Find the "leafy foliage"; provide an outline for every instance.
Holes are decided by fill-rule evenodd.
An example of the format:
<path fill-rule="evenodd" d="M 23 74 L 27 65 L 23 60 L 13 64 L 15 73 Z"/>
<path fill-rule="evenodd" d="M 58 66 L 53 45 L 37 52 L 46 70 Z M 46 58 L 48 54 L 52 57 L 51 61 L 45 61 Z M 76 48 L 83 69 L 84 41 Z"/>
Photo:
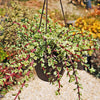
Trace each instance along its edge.
<path fill-rule="evenodd" d="M 18 2 L 13 2 L 12 1 L 11 6 L 10 8 L 6 8 L 6 12 L 7 10 L 6 14 L 7 15 L 3 17 L 3 22 L 1 24 L 4 29 L 2 30 L 4 30 L 3 35 L 4 36 L 0 37 L 0 41 L 4 44 L 3 45 L 13 44 L 14 41 L 17 40 L 17 35 L 16 37 L 17 30 L 16 30 L 18 27 L 18 25 L 13 25 L 13 22 L 16 21 L 20 22 L 25 20 L 25 18 L 28 18 L 28 20 L 33 20 L 33 14 L 31 14 L 35 11 L 32 9 L 28 9 L 28 8 L 18 4 Z"/>
<path fill-rule="evenodd" d="M 0 16 L 4 16 L 6 12 L 5 9 L 6 8 L 0 8 Z"/>

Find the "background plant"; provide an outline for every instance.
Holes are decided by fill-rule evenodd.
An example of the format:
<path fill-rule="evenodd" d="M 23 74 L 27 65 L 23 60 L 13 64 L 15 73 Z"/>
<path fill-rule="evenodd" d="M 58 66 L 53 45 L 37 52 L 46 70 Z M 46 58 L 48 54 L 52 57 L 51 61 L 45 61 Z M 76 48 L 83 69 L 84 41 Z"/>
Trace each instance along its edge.
<path fill-rule="evenodd" d="M 0 16 L 4 16 L 6 12 L 5 9 L 6 8 L 0 8 Z"/>
<path fill-rule="evenodd" d="M 100 23 L 99 25 L 100 21 L 97 19 L 92 17 L 88 18 L 90 17 L 86 17 L 84 18 L 78 18 L 76 21 L 75 26 L 81 30 L 83 33 L 84 31 L 84 30 L 89 32 L 89 34 L 93 35 L 94 38 L 96 38 L 100 39 Z"/>
<path fill-rule="evenodd" d="M 28 8 L 21 5 L 16 1 L 17 2 L 12 2 L 11 5 L 12 6 L 8 8 L 8 7 L 5 8 L 7 12 L 6 13 L 4 17 L 2 19 L 4 20 L 1 22 L 1 26 L 4 28 L 3 31 L 4 29 L 2 37 L 0 37 L 0 41 L 4 44 L 2 45 L 12 44 L 13 44 L 13 43 L 17 37 L 15 37 L 18 25 L 13 25 L 14 20 L 15 21 L 20 22 L 25 20 L 25 18 L 28 18 L 28 20 L 33 20 L 33 15 L 34 10 L 32 9 L 28 9 Z M 31 12 L 32 14 L 30 14 Z"/>
<path fill-rule="evenodd" d="M 5 52 L 4 51 L 2 47 L 0 47 L 0 64 L 4 59 L 5 61 L 6 57 L 8 57 L 7 53 Z"/>

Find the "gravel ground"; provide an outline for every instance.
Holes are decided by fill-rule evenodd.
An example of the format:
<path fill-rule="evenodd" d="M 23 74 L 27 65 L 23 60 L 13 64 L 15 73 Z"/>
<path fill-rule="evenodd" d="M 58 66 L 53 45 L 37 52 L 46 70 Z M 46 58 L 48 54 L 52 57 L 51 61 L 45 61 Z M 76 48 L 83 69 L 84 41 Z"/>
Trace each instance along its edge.
<path fill-rule="evenodd" d="M 62 78 L 61 82 L 63 86 L 61 89 L 61 95 L 56 96 L 55 93 L 56 89 L 57 91 L 57 86 L 55 86 L 51 84 L 48 82 L 42 80 L 37 77 L 37 75 L 35 75 L 35 79 L 34 80 L 32 79 L 31 78 L 29 82 L 26 82 L 30 85 L 28 87 L 24 87 L 23 90 L 20 95 L 20 100 L 77 100 L 77 89 L 76 91 L 72 90 L 77 86 L 73 83 L 69 83 L 68 81 L 68 77 L 66 77 L 66 72 L 65 72 Z M 81 78 L 80 83 L 82 84 L 83 88 L 81 91 L 82 93 L 82 100 L 100 100 L 100 79 L 97 79 L 93 76 L 84 71 L 80 70 L 78 70 L 79 74 Z M 14 94 L 18 92 L 18 88 L 20 87 L 16 86 L 15 86 L 13 91 L 11 91 L 5 95 L 5 97 L 1 100 L 14 100 L 14 96 L 11 95 Z"/>
<path fill-rule="evenodd" d="M 72 0 L 62 0 L 63 7 L 66 17 L 70 15 L 71 17 L 71 15 L 78 16 L 82 16 L 82 17 L 86 15 L 87 13 L 87 12 L 84 8 L 77 5 L 75 5 L 69 2 Z M 48 0 L 48 7 L 50 11 L 53 11 L 60 12 L 59 15 L 61 13 L 62 14 L 60 2 L 60 0 Z M 31 8 L 35 7 L 35 9 L 38 8 L 38 9 L 42 8 L 43 2 L 45 0 L 38 0 L 36 1 L 30 0 L 26 2 L 25 5 L 29 7 L 33 7 Z"/>

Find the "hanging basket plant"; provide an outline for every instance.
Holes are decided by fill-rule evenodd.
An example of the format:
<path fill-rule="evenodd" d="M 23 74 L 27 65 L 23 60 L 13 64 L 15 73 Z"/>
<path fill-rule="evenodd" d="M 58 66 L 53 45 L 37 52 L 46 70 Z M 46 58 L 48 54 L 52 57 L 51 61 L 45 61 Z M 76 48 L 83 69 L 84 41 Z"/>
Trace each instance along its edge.
<path fill-rule="evenodd" d="M 92 36 L 85 32 L 84 33 L 80 33 L 79 31 L 72 27 L 70 27 L 70 29 L 63 27 L 62 27 L 56 23 L 55 23 L 54 27 L 52 21 L 49 17 L 48 20 L 47 34 L 46 35 L 44 26 L 45 28 L 44 19 L 39 30 L 37 30 L 39 26 L 38 21 L 38 15 L 35 15 L 36 19 L 32 22 L 28 21 L 28 19 L 27 19 L 23 22 L 25 23 L 19 22 L 20 23 L 14 22 L 15 26 L 17 23 L 19 26 L 18 32 L 17 33 L 18 39 L 14 44 L 14 45 L 9 46 L 9 44 L 6 48 L 7 51 L 11 51 L 12 49 L 17 52 L 13 57 L 13 58 L 8 61 L 10 62 L 5 65 L 9 67 L 7 68 L 12 68 L 12 70 L 9 75 L 9 80 L 5 78 L 5 82 L 11 81 L 10 78 L 11 77 L 12 77 L 12 81 L 16 80 L 11 76 L 16 76 L 16 74 L 22 75 L 29 76 L 29 72 L 35 68 L 41 68 L 38 70 L 42 71 L 42 75 L 43 73 L 47 78 L 49 82 L 58 84 L 58 89 L 55 94 L 59 94 L 60 92 L 61 85 L 60 82 L 64 70 L 67 70 L 67 75 L 70 77 L 69 82 L 71 82 L 75 80 L 76 85 L 77 85 L 79 99 L 81 94 L 80 91 L 81 86 L 79 83 L 79 77 L 77 71 L 78 67 L 78 63 L 82 63 L 80 64 L 86 68 L 84 69 L 90 69 L 89 65 L 87 63 L 87 58 L 82 56 L 89 54 L 88 53 L 88 51 L 89 51 L 93 52 L 94 50 L 99 48 L 99 47 L 96 41 Z M 27 78 L 28 77 L 25 77 L 25 81 Z M 91 46 L 91 42 L 92 40 L 92 44 Z M 72 74 L 69 72 L 73 72 Z M 26 82 L 24 81 L 23 81 L 24 83 Z"/>

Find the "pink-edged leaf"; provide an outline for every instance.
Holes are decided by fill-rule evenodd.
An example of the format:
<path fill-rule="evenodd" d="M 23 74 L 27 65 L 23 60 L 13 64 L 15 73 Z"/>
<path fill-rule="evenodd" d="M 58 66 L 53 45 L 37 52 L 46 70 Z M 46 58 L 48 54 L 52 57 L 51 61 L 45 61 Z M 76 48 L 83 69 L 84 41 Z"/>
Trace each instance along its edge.
<path fill-rule="evenodd" d="M 25 60 L 26 61 L 29 59 L 30 55 L 27 55 L 27 56 Z"/>

